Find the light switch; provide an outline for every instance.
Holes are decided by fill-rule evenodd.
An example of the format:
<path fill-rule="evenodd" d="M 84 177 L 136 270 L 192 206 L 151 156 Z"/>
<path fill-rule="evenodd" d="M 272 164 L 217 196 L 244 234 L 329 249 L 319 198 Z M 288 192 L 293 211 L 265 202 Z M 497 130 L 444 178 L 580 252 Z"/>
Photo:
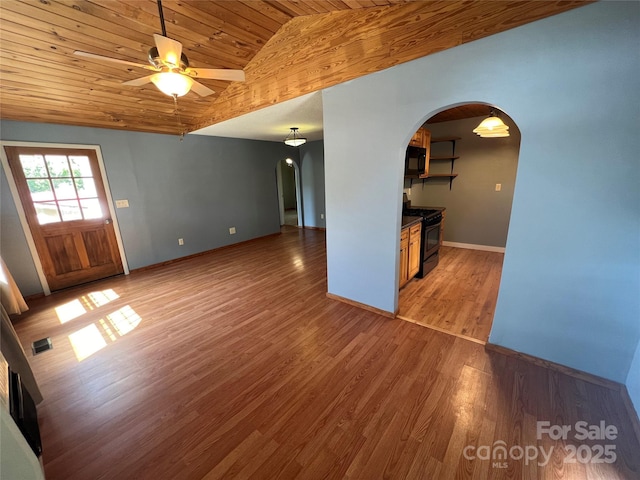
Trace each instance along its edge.
<path fill-rule="evenodd" d="M 121 200 L 116 200 L 116 208 L 127 208 L 129 207 L 129 203 L 127 199 L 123 199 Z"/>
<path fill-rule="evenodd" d="M 230 227 L 229 229 L 229 233 L 232 234 L 236 234 L 236 228 L 234 227 Z"/>
<path fill-rule="evenodd" d="M 501 191 L 501 184 L 499 183 L 497 183 L 495 187 L 495 191 L 497 192 Z"/>

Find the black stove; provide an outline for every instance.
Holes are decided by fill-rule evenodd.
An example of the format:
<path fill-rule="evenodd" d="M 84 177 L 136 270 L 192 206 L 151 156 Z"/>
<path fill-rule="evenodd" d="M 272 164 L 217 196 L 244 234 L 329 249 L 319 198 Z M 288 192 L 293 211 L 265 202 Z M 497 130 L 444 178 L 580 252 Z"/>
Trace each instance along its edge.
<path fill-rule="evenodd" d="M 423 218 L 423 225 L 426 226 L 435 225 L 441 222 L 442 218 L 442 214 L 440 210 L 416 208 L 407 208 L 403 210 L 403 215 L 408 216 L 419 216 Z"/>
<path fill-rule="evenodd" d="M 431 270 L 437 266 L 439 258 L 440 230 L 440 224 L 442 220 L 442 214 L 441 210 L 415 207 L 403 208 L 403 215 L 410 216 L 422 217 L 421 241 L 420 264 L 420 269 L 416 276 L 421 279 L 428 274 Z"/>

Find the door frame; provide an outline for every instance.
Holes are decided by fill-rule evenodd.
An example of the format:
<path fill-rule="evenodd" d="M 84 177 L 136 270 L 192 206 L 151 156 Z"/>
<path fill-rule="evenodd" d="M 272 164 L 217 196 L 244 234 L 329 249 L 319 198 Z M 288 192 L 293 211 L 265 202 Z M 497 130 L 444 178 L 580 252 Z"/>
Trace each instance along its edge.
<path fill-rule="evenodd" d="M 296 161 L 292 159 L 293 160 L 292 167 L 294 170 L 294 180 L 296 195 L 297 226 L 303 228 L 304 228 L 304 218 L 302 202 L 302 197 L 300 175 L 300 171 Z M 284 225 L 284 210 L 282 170 L 284 167 L 289 168 L 286 163 L 286 157 L 277 162 L 276 167 L 276 184 L 278 195 L 280 226 Z"/>
<path fill-rule="evenodd" d="M 130 273 L 118 222 L 105 168 L 100 146 L 96 145 L 67 144 L 57 143 L 46 143 L 15 141 L 0 141 L 0 158 L 9 186 L 11 193 L 29 249 L 34 264 L 45 296 L 51 295 L 51 291 L 47 282 L 31 231 L 27 222 L 26 215 L 20 198 L 18 193 L 18 189 L 4 148 L 6 146 L 74 149 L 84 149 L 94 150 L 96 155 L 107 199 L 107 202 L 115 233 L 117 244 L 125 276 Z"/>

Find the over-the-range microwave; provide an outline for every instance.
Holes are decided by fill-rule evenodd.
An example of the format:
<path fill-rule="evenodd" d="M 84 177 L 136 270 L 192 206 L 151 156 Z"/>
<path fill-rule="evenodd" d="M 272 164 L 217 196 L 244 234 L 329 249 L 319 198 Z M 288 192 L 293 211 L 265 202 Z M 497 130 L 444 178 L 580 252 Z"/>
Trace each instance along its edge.
<path fill-rule="evenodd" d="M 406 151 L 405 164 L 405 175 L 422 175 L 425 173 L 426 165 L 426 156 L 427 152 L 425 148 L 418 147 L 412 146 L 408 146 Z"/>

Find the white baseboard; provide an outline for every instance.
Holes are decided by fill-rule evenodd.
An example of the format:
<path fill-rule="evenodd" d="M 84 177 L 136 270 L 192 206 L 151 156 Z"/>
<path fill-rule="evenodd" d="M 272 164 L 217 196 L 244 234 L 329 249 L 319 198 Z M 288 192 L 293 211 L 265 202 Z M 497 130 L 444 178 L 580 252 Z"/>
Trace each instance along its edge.
<path fill-rule="evenodd" d="M 451 247 L 468 249 L 477 250 L 487 251 L 501 253 L 505 253 L 505 247 L 501 247 L 482 245 L 471 244 L 455 242 L 443 241 L 442 245 Z"/>

